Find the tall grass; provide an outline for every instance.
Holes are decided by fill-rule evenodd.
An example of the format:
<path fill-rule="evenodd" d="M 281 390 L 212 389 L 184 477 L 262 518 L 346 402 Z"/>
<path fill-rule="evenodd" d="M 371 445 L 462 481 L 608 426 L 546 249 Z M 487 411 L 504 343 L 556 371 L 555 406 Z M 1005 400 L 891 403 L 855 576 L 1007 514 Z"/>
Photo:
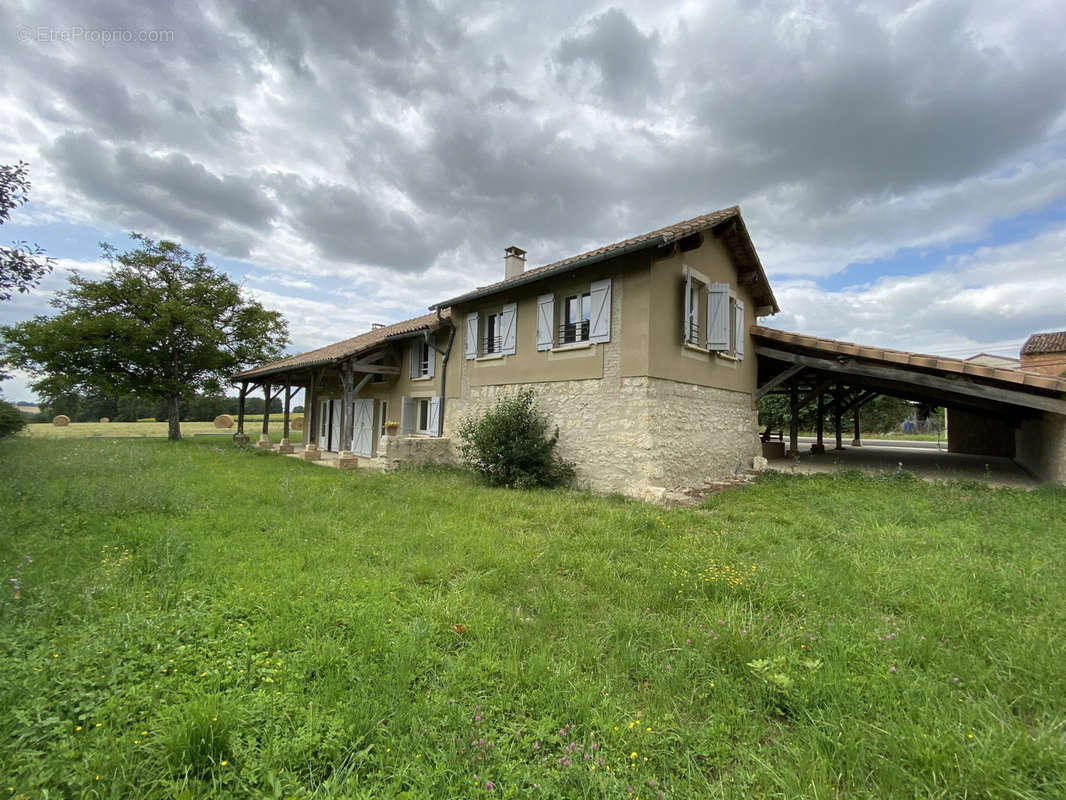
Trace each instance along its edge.
<path fill-rule="evenodd" d="M 31 797 L 690 797 L 1066 796 L 1064 589 L 1066 490 L 1048 487 L 1029 493 L 964 484 L 928 485 L 903 475 L 880 479 L 856 475 L 766 476 L 750 487 L 721 494 L 697 509 L 668 509 L 562 491 L 515 492 L 482 488 L 461 472 L 344 473 L 214 442 L 14 440 L 0 443 L 1 578 L 16 578 L 20 597 L 6 587 L 0 611 L 0 792 Z"/>

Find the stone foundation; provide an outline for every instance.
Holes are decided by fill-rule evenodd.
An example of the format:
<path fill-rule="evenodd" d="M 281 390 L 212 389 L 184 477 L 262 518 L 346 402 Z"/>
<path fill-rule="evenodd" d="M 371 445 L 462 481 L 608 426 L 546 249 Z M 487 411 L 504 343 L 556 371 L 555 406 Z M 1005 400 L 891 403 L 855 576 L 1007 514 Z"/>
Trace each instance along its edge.
<path fill-rule="evenodd" d="M 501 399 L 527 387 L 535 393 L 539 410 L 546 415 L 552 428 L 559 427 L 558 453 L 575 465 L 579 485 L 598 492 L 616 492 L 643 499 L 656 499 L 668 493 L 695 487 L 752 468 L 753 459 L 761 454 L 756 412 L 749 394 L 648 377 L 638 377 L 495 386 L 466 387 L 465 398 L 448 398 L 444 433 L 451 434 L 464 416 L 482 414 Z"/>
<path fill-rule="evenodd" d="M 378 456 L 372 460 L 379 463 L 375 465 L 387 471 L 391 471 L 405 467 L 432 464 L 452 466 L 458 465 L 459 461 L 451 438 L 445 437 L 411 436 L 394 436 L 386 435 L 380 437 L 377 450 Z"/>

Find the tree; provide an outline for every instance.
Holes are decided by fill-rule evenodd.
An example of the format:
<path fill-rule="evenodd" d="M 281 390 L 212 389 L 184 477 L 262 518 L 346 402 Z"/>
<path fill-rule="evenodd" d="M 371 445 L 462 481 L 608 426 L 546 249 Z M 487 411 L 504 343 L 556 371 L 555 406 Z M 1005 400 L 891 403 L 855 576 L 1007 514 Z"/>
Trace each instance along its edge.
<path fill-rule="evenodd" d="M 244 296 L 239 286 L 207 264 L 205 253 L 192 254 L 178 243 L 130 234 L 141 246 L 123 253 L 107 243 L 100 245 L 111 266 L 105 279 L 94 281 L 73 272 L 68 290 L 58 293 L 51 303 L 61 312 L 0 329 L 0 345 L 5 346 L 9 362 L 34 374 L 33 389 L 51 397 L 63 390 L 166 400 L 170 440 L 180 440 L 180 399 L 196 391 L 217 392 L 231 374 L 252 364 L 279 357 L 288 340 L 287 326 L 281 315 Z"/>
<path fill-rule="evenodd" d="M 35 244 L 19 241 L 11 247 L 0 246 L 0 301 L 10 300 L 13 290 L 24 293 L 37 284 L 53 267 L 53 260 L 44 256 L 44 251 Z M 28 165 L 21 161 L 14 165 L 0 165 L 0 225 L 9 220 L 11 211 L 27 202 L 30 188 Z"/>

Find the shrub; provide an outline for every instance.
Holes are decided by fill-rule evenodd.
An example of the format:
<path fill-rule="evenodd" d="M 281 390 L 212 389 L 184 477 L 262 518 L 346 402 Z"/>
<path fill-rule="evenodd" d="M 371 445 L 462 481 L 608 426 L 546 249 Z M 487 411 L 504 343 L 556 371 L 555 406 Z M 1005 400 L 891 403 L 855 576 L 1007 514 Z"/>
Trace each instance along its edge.
<path fill-rule="evenodd" d="M 533 391 L 526 388 L 513 397 L 505 398 L 479 418 L 465 418 L 457 429 L 461 440 L 459 451 L 465 462 L 491 485 L 518 488 L 546 487 L 565 485 L 573 481 L 574 471 L 572 464 L 560 458 L 554 450 L 559 436 L 557 427 L 552 436 L 547 436 L 548 423 L 536 407 Z"/>
<path fill-rule="evenodd" d="M 0 400 L 0 438 L 12 435 L 23 429 L 26 425 L 26 415 L 14 406 L 4 401 Z"/>

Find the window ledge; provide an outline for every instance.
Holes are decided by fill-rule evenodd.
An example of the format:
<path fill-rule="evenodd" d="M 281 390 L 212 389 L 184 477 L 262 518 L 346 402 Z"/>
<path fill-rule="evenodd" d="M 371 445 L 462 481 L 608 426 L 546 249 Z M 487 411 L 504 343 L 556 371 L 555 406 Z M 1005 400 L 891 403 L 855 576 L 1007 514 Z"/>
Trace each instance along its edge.
<path fill-rule="evenodd" d="M 738 362 L 742 359 L 738 359 L 736 356 L 723 352 L 716 352 L 717 357 L 724 360 L 732 362 Z"/>
<path fill-rule="evenodd" d="M 548 352 L 560 352 L 584 349 L 588 349 L 594 346 L 596 343 L 588 341 L 571 343 L 550 348 L 552 349 Z"/>
<path fill-rule="evenodd" d="M 429 381 L 433 380 L 433 376 L 424 375 L 423 376 L 416 377 L 409 379 L 414 382 L 423 381 Z"/>
<path fill-rule="evenodd" d="M 502 353 L 494 353 L 492 354 L 481 355 L 476 357 L 475 361 L 479 362 L 496 360 L 503 359 L 506 354 Z"/>
<path fill-rule="evenodd" d="M 713 351 L 709 351 L 704 347 L 694 344 L 690 342 L 686 342 L 682 345 L 686 350 L 690 350 L 709 355 Z"/>

